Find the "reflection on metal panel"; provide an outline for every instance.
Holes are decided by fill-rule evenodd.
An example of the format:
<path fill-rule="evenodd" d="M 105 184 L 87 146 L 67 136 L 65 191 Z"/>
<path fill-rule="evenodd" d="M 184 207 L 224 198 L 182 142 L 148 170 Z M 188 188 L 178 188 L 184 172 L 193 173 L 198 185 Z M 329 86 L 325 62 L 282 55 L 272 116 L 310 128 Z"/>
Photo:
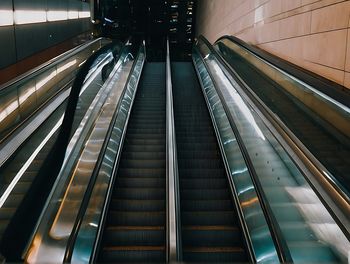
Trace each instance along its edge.
<path fill-rule="evenodd" d="M 121 93 L 131 68 L 132 62 L 125 60 L 125 54 L 120 65 L 119 62 L 112 72 L 108 80 L 99 92 L 85 116 L 81 125 L 72 139 L 74 141 L 73 145 L 69 147 L 63 166 L 46 208 L 26 257 L 27 262 L 58 262 L 63 261 L 67 243 L 80 207 L 80 203 L 85 193 L 87 185 L 93 171 L 108 129 L 120 94 Z"/>
<path fill-rule="evenodd" d="M 226 161 L 230 171 L 235 193 L 239 204 L 239 211 L 245 225 L 244 229 L 253 255 L 257 262 L 271 261 L 272 262 L 279 262 L 278 256 L 271 235 L 269 228 L 266 221 L 253 183 L 236 138 L 219 97 L 216 91 L 213 83 L 199 55 L 196 51 L 193 55 L 203 89 L 210 106 L 210 110 L 213 114 L 220 138 L 219 142 L 221 142 L 225 155 Z"/>
<path fill-rule="evenodd" d="M 66 57 L 54 62 L 54 61 L 40 69 L 36 69 L 36 72 L 20 79 L 9 85 L 1 88 L 0 93 L 0 143 L 5 139 L 7 135 L 6 133 L 12 130 L 17 125 L 24 120 L 49 99 L 51 99 L 53 95 L 57 94 L 67 82 L 73 78 L 73 74 L 79 69 L 81 63 L 97 49 L 101 46 L 101 40 L 96 40 L 85 45 L 77 49 L 73 50 L 71 54 L 66 54 Z"/>
<path fill-rule="evenodd" d="M 283 89 L 301 102 L 305 106 L 310 109 L 322 118 L 326 120 L 346 136 L 350 136 L 350 109 L 346 106 L 327 95 L 285 72 L 281 70 L 264 60 L 254 55 L 225 38 L 220 45 L 225 45 L 225 46 L 245 59 L 249 63 L 256 67 L 279 85 Z"/>
<path fill-rule="evenodd" d="M 17 91 L 15 90 L 9 90 L 7 91 L 0 91 L 0 133 L 2 133 L 8 131 L 10 127 L 17 123 L 20 118 L 18 109 L 19 105 L 17 95 Z"/>
<path fill-rule="evenodd" d="M 233 119 L 247 151 L 265 195 L 289 248 L 293 261 L 315 262 L 320 260 L 331 262 L 349 262 L 350 243 L 319 198 L 317 197 L 302 173 L 267 126 L 254 109 L 247 101 L 240 86 L 218 62 L 214 56 L 206 49 L 201 51 L 206 55 L 205 60 L 216 84 L 218 89 L 222 94 L 229 112 Z M 336 237 L 324 235 L 335 231 Z M 316 222 L 318 227 L 323 228 L 315 228 Z M 310 235 L 305 236 L 305 232 Z M 304 229 L 299 230 L 300 226 Z M 324 230 L 331 227 L 328 231 Z M 314 195 L 305 195 L 310 193 Z"/>
<path fill-rule="evenodd" d="M 7 26 L 12 25 L 14 24 L 14 20 L 13 11 L 11 10 L 0 10 L 0 26 Z"/>
<path fill-rule="evenodd" d="M 121 151 L 123 134 L 126 128 L 128 118 L 131 111 L 131 105 L 135 96 L 137 87 L 145 58 L 145 54 L 142 52 L 139 56 L 126 88 L 124 96 L 122 99 L 114 125 L 107 149 L 94 186 L 89 202 L 87 211 L 84 217 L 75 242 L 71 262 L 74 263 L 82 263 L 91 262 L 95 247 L 97 233 L 101 227 L 104 208 L 106 201 L 105 197 L 110 190 L 111 186 L 113 170 L 115 169 L 115 163 Z"/>

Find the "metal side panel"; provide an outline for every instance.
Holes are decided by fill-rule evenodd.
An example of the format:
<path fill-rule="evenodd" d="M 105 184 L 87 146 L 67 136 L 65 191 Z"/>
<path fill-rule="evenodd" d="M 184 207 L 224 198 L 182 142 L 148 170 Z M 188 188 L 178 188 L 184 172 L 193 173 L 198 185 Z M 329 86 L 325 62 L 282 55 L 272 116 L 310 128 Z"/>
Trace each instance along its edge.
<path fill-rule="evenodd" d="M 100 237 L 102 233 L 104 218 L 107 211 L 109 198 L 114 181 L 115 173 L 120 157 L 127 126 L 141 74 L 145 60 L 145 54 L 144 47 L 142 47 L 136 61 L 130 76 L 129 76 L 123 96 L 120 100 L 110 136 L 107 143 L 106 151 L 104 154 L 102 162 L 97 172 L 97 177 L 88 201 L 87 208 L 81 222 L 80 227 L 71 252 L 71 262 L 76 263 L 83 263 L 90 262 L 94 260 Z"/>
<path fill-rule="evenodd" d="M 242 227 L 251 256 L 254 262 L 279 262 L 279 260 L 271 234 L 262 209 L 258 195 L 250 175 L 248 167 L 242 154 L 234 132 L 231 126 L 220 98 L 217 93 L 213 82 L 199 54 L 194 51 L 193 59 L 202 88 L 207 101 L 216 130 L 227 171 L 230 176 L 231 187 L 235 197 L 235 201 L 238 209 Z"/>
<path fill-rule="evenodd" d="M 347 233 L 343 231 L 330 213 L 329 209 L 319 197 L 309 183 L 305 173 L 292 158 L 294 154 L 286 151 L 283 145 L 276 138 L 265 119 L 258 113 L 259 109 L 250 102 L 237 81 L 231 77 L 226 68 L 221 65 L 208 45 L 203 41 L 199 41 L 199 50 L 216 84 L 217 91 L 224 100 L 226 112 L 232 119 L 236 131 L 236 135 L 240 140 L 254 171 L 254 178 L 259 187 L 259 191 L 266 199 L 278 226 L 286 243 L 291 256 L 291 260 L 295 262 L 303 261 L 310 262 L 345 262 L 349 260 L 350 243 L 346 236 Z"/>
<path fill-rule="evenodd" d="M 130 71 L 132 63 L 129 59 L 129 55 L 125 54 L 121 55 L 120 59 L 107 80 L 93 101 L 80 126 L 71 140 L 62 168 L 42 214 L 31 243 L 29 246 L 25 257 L 27 262 L 63 262 L 67 243 L 77 214 L 80 206 L 80 202 L 84 194 L 96 161 L 99 155 L 99 151 L 102 145 L 117 103 L 122 92 L 128 75 Z"/>

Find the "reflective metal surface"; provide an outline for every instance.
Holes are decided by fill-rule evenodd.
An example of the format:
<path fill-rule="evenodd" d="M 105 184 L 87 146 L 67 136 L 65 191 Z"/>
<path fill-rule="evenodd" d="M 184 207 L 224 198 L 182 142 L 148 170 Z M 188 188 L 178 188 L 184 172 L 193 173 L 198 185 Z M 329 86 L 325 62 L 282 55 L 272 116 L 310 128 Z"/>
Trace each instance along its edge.
<path fill-rule="evenodd" d="M 2 173 L 14 175 L 12 179 L 7 176 L 7 181 L 11 181 L 5 189 L 0 185 L 2 190 L 0 192 L 0 208 L 2 208 L 5 203 L 22 177 L 26 172 L 44 147 L 45 145 L 58 130 L 63 120 L 63 112 L 64 108 L 60 107 L 68 97 L 70 93 L 70 87 L 57 96 L 47 105 L 36 114 L 31 121 L 22 125 L 18 132 L 14 133 L 8 140 L 0 144 L 1 151 L 0 156 L 0 164 L 4 164 L 7 159 L 30 137 L 32 137 L 33 133 L 37 130 L 39 126 L 45 124 L 47 132 L 47 136 L 46 134 L 39 133 L 39 138 L 41 135 L 41 143 L 33 149 L 33 152 L 29 151 L 24 147 L 24 149 L 20 149 L 21 163 L 24 162 L 24 164 L 6 164 L 6 167 Z M 86 89 L 96 77 L 96 73 L 100 73 L 105 64 L 111 61 L 114 56 L 106 54 L 103 58 L 100 64 L 96 65 L 87 77 L 81 92 L 81 96 Z M 59 112 L 58 122 L 51 123 L 45 121 L 55 112 Z M 32 138 L 31 143 L 35 145 L 36 141 Z M 9 163 L 16 163 L 16 159 L 14 156 L 14 160 Z"/>
<path fill-rule="evenodd" d="M 109 78 L 101 88 L 91 105 L 83 120 L 72 139 L 68 148 L 63 166 L 48 200 L 39 222 L 35 234 L 26 254 L 26 262 L 63 262 L 67 242 L 74 223 L 75 218 L 80 207 L 80 202 L 85 192 L 87 183 L 95 166 L 95 162 L 99 155 L 99 151 L 102 145 L 117 103 L 118 94 L 120 94 L 123 87 L 120 83 L 125 83 L 128 74 L 124 72 L 130 70 L 132 64 L 127 57 L 127 54 L 122 54 L 119 62 L 114 68 Z"/>
<path fill-rule="evenodd" d="M 219 141 L 225 157 L 225 162 L 230 175 L 230 180 L 235 196 L 235 201 L 238 209 L 249 250 L 254 262 L 279 262 L 278 255 L 267 223 L 257 194 L 248 169 L 234 133 L 231 127 L 220 99 L 216 91 L 209 74 L 198 53 L 194 52 L 193 58 L 201 84 L 203 90 L 210 108 L 219 137 Z"/>
<path fill-rule="evenodd" d="M 245 58 L 250 63 L 256 67 L 278 84 L 295 98 L 299 100 L 323 119 L 327 121 L 334 126 L 346 136 L 350 136 L 350 108 L 337 101 L 330 97 L 289 74 L 247 51 L 236 44 L 226 39 L 222 39 L 221 42 L 232 50 Z"/>
<path fill-rule="evenodd" d="M 277 140 L 252 106 L 245 99 L 242 95 L 242 90 L 239 85 L 218 62 L 205 45 L 201 43 L 199 48 L 211 74 L 218 90 L 225 99 L 225 103 L 248 153 L 255 170 L 264 194 L 267 199 L 284 237 L 294 262 L 316 262 L 320 261 L 333 262 L 349 262 L 350 243 L 331 215 L 313 190 L 301 171 L 291 158 L 292 153 L 287 153 L 283 147 Z"/>
<path fill-rule="evenodd" d="M 35 69 L 0 87 L 0 142 L 2 142 L 9 134 L 14 129 L 44 103 L 58 93 L 67 82 L 71 80 L 77 70 L 88 56 L 101 47 L 102 43 L 102 39 L 97 39 L 72 50 L 54 59 Z"/>
<path fill-rule="evenodd" d="M 167 168 L 167 261 L 175 261 L 179 260 L 180 241 L 179 234 L 179 227 L 181 226 L 180 219 L 179 194 L 179 185 L 177 160 L 176 139 L 175 132 L 174 115 L 173 98 L 172 89 L 171 66 L 170 61 L 169 40 L 167 40 L 166 76 L 166 111 L 167 115 L 166 120 L 166 139 L 167 161 L 166 170 Z"/>
<path fill-rule="evenodd" d="M 103 231 L 103 220 L 107 212 L 108 202 L 114 182 L 114 178 L 121 152 L 124 138 L 133 102 L 135 97 L 138 85 L 145 59 L 145 48 L 143 45 L 136 60 L 132 73 L 125 72 L 125 77 L 129 76 L 123 97 L 118 100 L 120 107 L 116 109 L 117 113 L 110 138 L 108 140 L 106 151 L 103 155 L 103 161 L 98 171 L 98 175 L 91 194 L 90 194 L 89 202 L 75 242 L 72 254 L 71 262 L 76 263 L 84 263 L 94 261 L 97 249 L 99 238 Z M 125 85 L 125 82 L 120 83 Z"/>
<path fill-rule="evenodd" d="M 327 204 L 335 215 L 338 222 L 347 232 L 347 237 L 350 238 L 350 208 L 349 185 L 349 163 L 347 159 L 350 149 L 349 134 L 345 135 L 333 126 L 333 122 L 338 123 L 338 119 L 332 119 L 330 123 L 322 118 L 323 112 L 327 112 L 325 105 L 331 106 L 349 120 L 349 112 L 346 117 L 343 105 L 312 87 L 278 69 L 244 48 L 232 43 L 226 46 L 232 40 L 223 38 L 214 47 L 225 60 L 224 63 L 239 82 L 243 84 L 247 99 L 252 104 L 259 105 L 260 116 L 271 123 L 270 129 L 275 129 L 278 134 L 277 138 L 286 149 L 291 149 L 296 155 L 293 160 L 302 168 L 309 181 L 317 190 L 319 195 Z M 296 91 L 299 95 L 305 91 L 305 100 L 299 101 L 298 96 L 288 92 L 293 85 L 292 91 Z M 235 67 L 244 61 L 244 67 Z M 260 74 L 255 72 L 254 67 L 258 67 Z M 307 110 L 313 106 L 315 111 Z M 349 121 L 344 121 L 344 125 L 348 125 Z M 289 88 L 284 89 L 287 83 Z"/>

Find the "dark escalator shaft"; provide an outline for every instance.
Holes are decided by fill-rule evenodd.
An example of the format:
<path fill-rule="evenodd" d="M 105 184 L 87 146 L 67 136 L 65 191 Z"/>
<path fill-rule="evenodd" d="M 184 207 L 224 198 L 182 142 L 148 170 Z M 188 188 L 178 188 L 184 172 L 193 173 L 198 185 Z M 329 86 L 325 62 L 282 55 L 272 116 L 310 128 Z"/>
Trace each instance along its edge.
<path fill-rule="evenodd" d="M 232 197 L 215 134 L 204 98 L 199 86 L 192 63 L 172 63 L 172 69 L 174 96 L 175 123 L 177 143 L 180 189 L 180 197 L 182 232 L 183 256 L 184 261 L 217 262 L 244 262 L 248 260 Z"/>
<path fill-rule="evenodd" d="M 166 187 L 166 162 L 165 145 L 166 141 L 165 120 L 165 63 L 146 63 L 143 72 L 132 110 L 113 192 L 101 245 L 99 257 L 99 262 L 142 262 L 146 261 L 165 262 L 165 229 L 166 215 L 165 211 Z"/>

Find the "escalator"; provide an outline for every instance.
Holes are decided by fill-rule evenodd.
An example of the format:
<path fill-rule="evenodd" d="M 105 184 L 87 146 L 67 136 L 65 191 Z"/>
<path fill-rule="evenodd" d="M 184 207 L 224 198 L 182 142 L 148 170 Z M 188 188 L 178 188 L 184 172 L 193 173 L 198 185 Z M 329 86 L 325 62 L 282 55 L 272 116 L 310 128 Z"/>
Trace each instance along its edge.
<path fill-rule="evenodd" d="M 248 258 L 231 192 L 211 119 L 193 67 L 191 63 L 176 62 L 172 64 L 175 121 L 175 127 L 177 142 L 179 177 L 182 241 L 183 260 L 190 262 L 247 262 Z"/>
<path fill-rule="evenodd" d="M 46 158 L 57 138 L 58 130 L 56 131 L 48 140 L 33 159 L 26 170 L 23 173 L 13 190 L 0 209 L 0 237 L 1 237 L 8 224 L 30 187 L 32 182 L 36 177 Z M 5 176 L 1 185 L 4 191 L 9 186 L 13 178 L 19 174 L 25 163 L 29 160 L 28 155 L 35 152 L 38 147 L 42 144 L 43 140 L 53 129 L 63 115 L 67 103 L 67 99 L 62 105 L 58 107 L 55 111 L 31 136 L 11 158 L 5 165 L 0 168 L 0 174 L 5 175 Z M 82 120 L 85 114 L 99 90 L 103 81 L 100 76 L 95 85 L 90 85 L 79 98 L 79 100 L 73 123 L 71 137 L 72 137 Z"/>
<path fill-rule="evenodd" d="M 220 53 L 227 62 L 236 71 L 238 76 L 245 82 L 267 107 L 281 119 L 295 135 L 347 190 L 350 191 L 350 183 L 349 178 L 350 164 L 346 158 L 350 156 L 349 137 L 334 128 L 334 124 L 321 121 L 322 117 L 318 113 L 313 110 L 308 109 L 309 106 L 304 104 L 287 91 L 283 86 L 288 81 L 282 82 L 276 76 L 275 80 L 266 74 L 266 69 L 273 66 L 262 66 L 258 67 L 253 64 L 261 59 L 252 52 L 248 50 L 238 42 L 233 42 L 234 39 L 223 39 L 217 42 L 216 47 Z M 335 84 L 328 85 L 327 90 L 333 92 L 340 97 L 342 96 L 339 92 L 335 93 Z M 343 93 L 343 101 L 349 99 L 349 93 Z M 272 56 L 259 51 L 268 59 Z M 228 45 L 236 45 L 234 50 Z M 323 107 L 319 107 L 318 111 L 324 111 Z M 297 68 L 292 67 L 293 70 L 299 73 Z M 312 79 L 312 75 L 306 78 Z M 318 86 L 313 87 L 318 89 Z"/>
<path fill-rule="evenodd" d="M 165 262 L 166 255 L 165 251 L 166 245 L 166 163 L 165 98 L 165 64 L 149 62 L 145 64 L 131 113 L 118 169 L 104 229 L 100 245 L 100 251 L 98 257 L 98 262 L 139 262 L 143 261 L 160 262 Z"/>
<path fill-rule="evenodd" d="M 75 149 L 80 162 L 68 168 L 63 183 L 58 184 L 39 223 L 25 258 L 27 263 L 46 262 L 52 257 L 47 255 L 47 245 L 53 245 L 50 254 L 57 256 L 57 262 L 100 262 L 104 263 L 127 262 L 218 262 L 284 261 L 283 255 L 291 253 L 293 260 L 342 261 L 332 250 L 327 239 L 320 238 L 314 230 L 325 225 L 331 226 L 337 236 L 342 235 L 316 195 L 298 171 L 289 172 L 294 168 L 291 160 L 282 160 L 290 165 L 287 169 L 271 149 L 264 148 L 270 139 L 268 132 L 260 123 L 253 131 L 261 131 L 266 138 L 248 131 L 252 121 L 245 107 L 243 99 L 233 114 L 227 104 L 236 108 L 235 101 L 230 101 L 230 94 L 224 94 L 224 88 L 233 89 L 215 65 L 210 54 L 202 53 L 194 48 L 193 63 L 175 62 L 171 65 L 174 107 L 174 120 L 171 111 L 171 91 L 169 63 L 145 62 L 145 55 L 142 46 L 137 56 L 130 56 L 131 60 L 124 60 L 119 69 L 115 68 L 106 88 L 111 87 L 111 92 L 105 94 L 107 99 L 101 106 L 102 117 L 96 120 L 96 125 L 85 127 L 87 140 Z M 310 209 L 316 210 L 323 215 L 308 219 Z M 173 136 L 174 125 L 169 120 L 175 121 L 176 143 Z M 261 141 L 246 141 L 255 135 Z M 227 122 L 229 116 L 237 119 L 234 123 Z M 203 60 L 206 64 L 205 70 L 198 62 Z M 213 77 L 211 86 L 204 82 Z M 309 227 L 307 221 L 318 221 Z M 175 256 L 168 256 L 172 248 Z M 300 208 L 305 208 L 305 214 L 300 213 Z M 233 132 L 238 122 L 241 126 Z M 171 158 L 170 151 L 177 153 Z M 176 164 L 172 169 L 170 161 Z M 170 192 L 176 193 L 173 198 Z"/>

